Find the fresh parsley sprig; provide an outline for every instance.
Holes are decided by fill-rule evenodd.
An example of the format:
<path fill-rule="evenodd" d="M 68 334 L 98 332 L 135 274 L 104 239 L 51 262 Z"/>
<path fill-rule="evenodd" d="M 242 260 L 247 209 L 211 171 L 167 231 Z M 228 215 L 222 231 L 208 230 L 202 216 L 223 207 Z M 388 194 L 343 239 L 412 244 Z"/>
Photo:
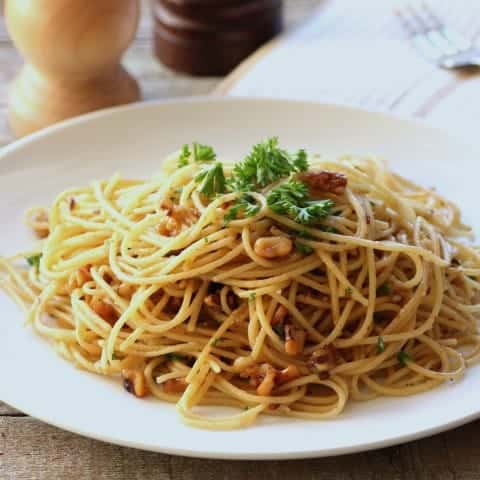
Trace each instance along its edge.
<path fill-rule="evenodd" d="M 197 182 L 201 183 L 199 187 L 199 191 L 209 198 L 219 194 L 225 193 L 226 189 L 226 181 L 223 169 L 223 166 L 221 162 L 217 162 L 212 165 L 207 166 L 194 178 Z"/>
<path fill-rule="evenodd" d="M 307 155 L 305 150 L 300 150 L 294 154 L 290 153 L 278 147 L 278 137 L 272 137 L 259 144 L 255 145 L 249 155 L 242 162 L 235 164 L 229 184 L 230 190 L 243 192 L 252 191 L 256 191 L 282 178 L 286 177 L 295 172 L 302 172 L 308 169 Z"/>
<path fill-rule="evenodd" d="M 287 215 L 298 223 L 307 225 L 312 224 L 324 218 L 329 215 L 334 204 L 332 200 L 328 199 L 313 201 L 308 200 L 309 196 L 308 187 L 302 182 L 295 180 L 290 180 L 271 190 L 267 196 L 267 203 L 270 209 L 278 214 Z"/>
<path fill-rule="evenodd" d="M 193 157 L 194 162 L 211 162 L 216 160 L 216 154 L 211 146 L 201 144 L 197 142 L 192 143 Z"/>
<path fill-rule="evenodd" d="M 247 194 L 243 194 L 238 198 L 233 206 L 229 209 L 224 218 L 225 225 L 231 221 L 237 219 L 240 212 L 243 212 L 244 217 L 251 217 L 255 215 L 260 211 L 260 207 L 252 196 Z"/>
<path fill-rule="evenodd" d="M 178 167 L 183 167 L 189 164 L 190 158 L 193 157 L 193 161 L 199 163 L 208 163 L 216 160 L 216 154 L 214 150 L 211 146 L 198 143 L 199 142 L 192 142 L 192 148 L 187 144 L 183 145 L 180 156 L 178 160 Z"/>

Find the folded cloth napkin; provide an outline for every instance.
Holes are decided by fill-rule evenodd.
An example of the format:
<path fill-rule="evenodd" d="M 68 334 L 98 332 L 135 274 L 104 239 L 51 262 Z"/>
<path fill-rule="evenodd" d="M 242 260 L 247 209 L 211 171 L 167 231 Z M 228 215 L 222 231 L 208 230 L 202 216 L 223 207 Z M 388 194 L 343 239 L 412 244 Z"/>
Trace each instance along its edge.
<path fill-rule="evenodd" d="M 463 135 L 471 135 L 474 127 L 472 120 L 480 115 L 480 75 L 467 75 L 444 70 L 424 59 L 414 48 L 394 12 L 395 7 L 400 2 L 391 0 L 329 0 L 321 3 L 319 8 L 309 20 L 286 35 L 232 86 L 229 93 L 236 96 L 272 97 L 320 101 L 357 106 L 375 110 L 425 117 L 434 123 L 446 126 Z M 429 5 L 450 26 L 473 38 L 480 26 L 480 3 L 469 0 L 430 0 Z"/>

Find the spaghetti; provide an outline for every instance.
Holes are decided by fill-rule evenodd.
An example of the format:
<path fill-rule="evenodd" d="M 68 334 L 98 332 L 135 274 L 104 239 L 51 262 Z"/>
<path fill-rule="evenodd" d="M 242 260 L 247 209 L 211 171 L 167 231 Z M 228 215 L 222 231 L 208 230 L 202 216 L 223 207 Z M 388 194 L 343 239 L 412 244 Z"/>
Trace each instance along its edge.
<path fill-rule="evenodd" d="M 345 156 L 334 160 L 281 150 L 274 138 L 254 147 L 249 157 L 235 166 L 218 162 L 212 148 L 197 144 L 185 147 L 165 160 L 162 173 L 146 181 L 124 179 L 119 176 L 61 193 L 49 209 L 34 209 L 28 212 L 29 223 L 44 238 L 34 250 L 0 260 L 1 285 L 26 311 L 27 320 L 38 333 L 50 339 L 60 354 L 79 367 L 99 374 L 122 377 L 125 388 L 139 397 L 149 394 L 174 403 L 186 424 L 209 429 L 232 429 L 252 424 L 261 413 L 323 420 L 340 415 L 349 400 L 364 401 L 380 395 L 405 396 L 429 390 L 451 379 L 458 379 L 480 355 L 478 328 L 480 260 L 479 250 L 460 239 L 471 237 L 470 228 L 461 223 L 459 209 L 432 190 L 424 189 L 393 173 L 379 159 Z M 197 407 L 201 405 L 220 405 L 240 409 L 231 415 L 217 419 Z M 28 257 L 30 269 L 20 265 L 23 258 Z"/>

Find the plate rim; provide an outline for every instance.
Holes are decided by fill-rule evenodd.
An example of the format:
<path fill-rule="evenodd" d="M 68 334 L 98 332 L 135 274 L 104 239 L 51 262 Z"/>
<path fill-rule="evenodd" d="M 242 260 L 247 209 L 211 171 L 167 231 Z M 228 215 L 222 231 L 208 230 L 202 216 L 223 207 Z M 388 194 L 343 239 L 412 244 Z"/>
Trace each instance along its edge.
<path fill-rule="evenodd" d="M 351 106 L 339 103 L 310 100 L 287 99 L 272 97 L 195 95 L 186 97 L 178 97 L 167 99 L 152 99 L 101 109 L 86 113 L 61 121 L 20 138 L 0 147 L 0 161 L 3 161 L 4 157 L 14 151 L 37 140 L 51 135 L 57 132 L 101 118 L 122 113 L 129 110 L 139 110 L 177 104 L 220 103 L 260 103 L 264 104 L 279 103 L 301 106 L 301 105 L 331 108 L 351 112 L 358 112 L 405 123 L 413 127 L 425 128 L 433 132 L 442 133 L 460 145 L 480 152 L 480 148 L 468 145 L 465 139 L 451 132 L 443 126 L 437 126 L 430 123 L 425 119 L 412 117 L 400 113 L 383 111 L 361 107 Z"/>
<path fill-rule="evenodd" d="M 330 449 L 293 451 L 289 453 L 250 453 L 187 449 L 149 444 L 117 438 L 90 430 L 66 425 L 40 412 L 35 413 L 34 403 L 22 401 L 14 401 L 15 405 L 10 404 L 7 393 L 7 399 L 2 401 L 43 422 L 69 432 L 100 441 L 146 451 L 160 452 L 165 454 L 201 458 L 237 460 L 283 460 L 328 457 L 362 452 L 399 444 L 437 434 L 460 426 L 480 418 L 480 406 L 476 412 L 467 413 L 457 418 L 433 427 L 427 427 L 414 432 L 391 437 L 387 439 L 367 442 L 360 445 L 335 447 Z M 59 132 L 106 117 L 132 110 L 153 109 L 164 106 L 206 103 L 236 103 L 281 104 L 299 106 L 309 106 L 339 110 L 349 113 L 360 113 L 396 121 L 417 128 L 445 135 L 452 141 L 472 152 L 480 152 L 478 148 L 469 144 L 445 128 L 432 125 L 422 119 L 417 119 L 394 113 L 388 113 L 327 102 L 281 99 L 277 98 L 194 96 L 161 100 L 151 100 L 99 110 L 66 120 L 16 140 L 0 149 L 0 162 L 7 161 L 10 154 L 41 139 L 54 135 Z"/>

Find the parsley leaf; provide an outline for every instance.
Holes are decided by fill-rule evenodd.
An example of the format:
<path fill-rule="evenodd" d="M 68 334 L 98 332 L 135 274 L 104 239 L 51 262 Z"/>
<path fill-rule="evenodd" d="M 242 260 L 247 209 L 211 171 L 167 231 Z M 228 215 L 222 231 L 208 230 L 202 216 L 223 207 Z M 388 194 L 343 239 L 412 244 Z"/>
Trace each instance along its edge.
<path fill-rule="evenodd" d="M 315 201 L 308 201 L 308 187 L 302 182 L 295 180 L 290 180 L 275 188 L 270 191 L 267 196 L 267 203 L 271 210 L 278 214 L 287 215 L 298 223 L 305 224 L 311 224 L 329 215 L 334 204 L 332 200 L 328 199 Z"/>
<path fill-rule="evenodd" d="M 377 340 L 377 353 L 382 353 L 385 351 L 385 347 L 384 340 L 382 336 L 379 336 Z"/>
<path fill-rule="evenodd" d="M 301 230 L 294 233 L 300 238 L 309 239 L 313 239 L 315 238 L 311 235 L 305 230 Z"/>
<path fill-rule="evenodd" d="M 336 228 L 331 226 L 325 225 L 320 225 L 319 228 L 322 232 L 338 234 L 339 232 Z"/>
<path fill-rule="evenodd" d="M 188 144 L 184 144 L 182 148 L 180 156 L 178 160 L 178 167 L 180 168 L 185 166 L 188 165 L 190 156 L 191 156 L 191 152 Z"/>
<path fill-rule="evenodd" d="M 412 361 L 411 357 L 405 351 L 401 350 L 402 351 L 399 351 L 397 355 L 397 359 L 399 362 L 401 364 L 405 366 L 409 361 Z"/>
<path fill-rule="evenodd" d="M 286 338 L 285 337 L 285 332 L 284 325 L 282 324 L 276 324 L 278 325 L 274 325 L 272 328 L 277 335 L 282 339 Z"/>
<path fill-rule="evenodd" d="M 225 192 L 226 182 L 222 164 L 223 163 L 217 162 L 212 165 L 205 167 L 195 178 L 196 182 L 201 182 L 199 189 L 201 193 L 208 197 L 212 197 L 216 194 L 223 193 Z"/>
<path fill-rule="evenodd" d="M 297 251 L 305 255 L 309 255 L 313 253 L 314 251 L 314 249 L 309 246 L 297 241 L 295 241 L 295 246 Z"/>
<path fill-rule="evenodd" d="M 178 354 L 174 353 L 170 353 L 166 354 L 166 358 L 167 357 L 169 361 L 185 361 L 185 357 L 182 356 Z"/>
<path fill-rule="evenodd" d="M 391 293 L 391 289 L 390 285 L 386 282 L 384 284 L 380 286 L 377 290 L 377 294 L 381 296 L 385 296 L 390 294 Z"/>
<path fill-rule="evenodd" d="M 193 154 L 193 158 L 195 162 L 213 162 L 216 158 L 216 154 L 212 147 L 207 145 L 200 144 L 200 143 L 195 142 L 192 144 Z"/>
<path fill-rule="evenodd" d="M 255 215 L 259 212 L 260 208 L 251 195 L 245 194 L 236 200 L 236 203 L 229 209 L 224 218 L 224 222 L 227 224 L 231 221 L 237 219 L 240 211 L 243 211 L 245 217 L 250 217 Z"/>
<path fill-rule="evenodd" d="M 26 260 L 29 265 L 32 266 L 36 267 L 37 274 L 39 271 L 40 260 L 42 256 L 41 252 L 40 254 L 31 256 L 32 257 L 27 257 Z"/>
<path fill-rule="evenodd" d="M 305 171 L 309 168 L 306 153 L 303 149 L 292 155 L 285 150 L 278 148 L 278 137 L 272 137 L 259 144 L 255 145 L 249 155 L 241 162 L 235 165 L 229 184 L 232 191 L 255 191 L 295 172 Z"/>
<path fill-rule="evenodd" d="M 297 152 L 293 161 L 293 165 L 295 166 L 295 171 L 299 172 L 303 172 L 308 170 L 309 167 L 306 150 L 302 149 Z"/>

